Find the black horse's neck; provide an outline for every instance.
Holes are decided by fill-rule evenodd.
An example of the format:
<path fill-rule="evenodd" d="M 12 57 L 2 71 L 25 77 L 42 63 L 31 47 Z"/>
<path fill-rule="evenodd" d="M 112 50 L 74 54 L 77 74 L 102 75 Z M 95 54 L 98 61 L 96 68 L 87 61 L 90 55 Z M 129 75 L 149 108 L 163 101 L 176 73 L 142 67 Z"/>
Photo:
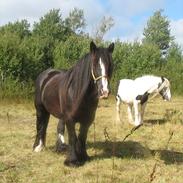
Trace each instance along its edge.
<path fill-rule="evenodd" d="M 92 77 L 91 70 L 92 63 L 92 59 L 91 54 L 87 54 L 74 65 L 71 69 L 67 71 L 65 82 L 65 89 L 66 87 L 65 94 L 66 98 L 64 99 L 66 104 L 70 101 L 72 102 L 69 104 L 72 111 L 69 112 L 73 113 L 69 115 L 74 116 L 78 110 L 84 99 L 85 101 L 87 97 L 90 97 L 91 101 L 93 99 L 94 101 L 97 97 L 97 88 Z M 73 104 L 74 102 L 74 106 Z"/>

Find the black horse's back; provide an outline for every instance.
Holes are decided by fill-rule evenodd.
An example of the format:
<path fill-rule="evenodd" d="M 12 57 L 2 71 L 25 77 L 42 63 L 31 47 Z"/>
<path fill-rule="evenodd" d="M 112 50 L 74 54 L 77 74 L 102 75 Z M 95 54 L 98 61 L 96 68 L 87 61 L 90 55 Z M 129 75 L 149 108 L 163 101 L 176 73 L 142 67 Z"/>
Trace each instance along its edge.
<path fill-rule="evenodd" d="M 36 80 L 35 85 L 35 104 L 37 103 L 41 103 L 41 94 L 44 89 L 45 86 L 50 79 L 59 74 L 63 74 L 68 70 L 61 70 L 51 69 L 52 68 L 48 69 L 40 73 Z"/>
<path fill-rule="evenodd" d="M 64 73 L 67 71 L 65 70 L 60 70 L 52 69 L 48 69 L 46 70 L 39 74 L 39 75 L 36 80 L 36 90 L 38 87 L 41 91 L 42 90 L 47 82 L 53 77 L 58 74 Z"/>

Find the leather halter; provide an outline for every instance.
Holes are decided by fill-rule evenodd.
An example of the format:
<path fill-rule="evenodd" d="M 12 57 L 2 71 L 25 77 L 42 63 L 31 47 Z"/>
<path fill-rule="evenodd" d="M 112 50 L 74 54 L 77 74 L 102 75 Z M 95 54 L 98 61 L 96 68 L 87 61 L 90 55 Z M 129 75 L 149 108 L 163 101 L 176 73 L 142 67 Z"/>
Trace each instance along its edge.
<path fill-rule="evenodd" d="M 107 76 L 106 75 L 102 75 L 97 77 L 95 77 L 93 70 L 93 69 L 92 67 L 91 72 L 92 76 L 95 84 L 97 80 L 98 82 L 98 80 L 103 78 L 107 78 Z"/>

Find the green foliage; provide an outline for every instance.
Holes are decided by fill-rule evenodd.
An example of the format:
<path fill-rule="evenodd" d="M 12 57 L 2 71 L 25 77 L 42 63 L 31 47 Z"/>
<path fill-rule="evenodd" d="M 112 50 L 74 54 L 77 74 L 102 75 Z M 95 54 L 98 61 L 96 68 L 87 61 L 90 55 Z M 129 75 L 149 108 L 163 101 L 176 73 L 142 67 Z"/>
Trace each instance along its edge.
<path fill-rule="evenodd" d="M 173 42 L 172 43 L 169 49 L 167 56 L 167 60 L 171 60 L 177 63 L 179 62 L 183 62 L 183 58 L 182 51 L 183 51 L 179 45 L 177 43 Z"/>
<path fill-rule="evenodd" d="M 162 16 L 162 10 L 157 10 L 152 17 L 148 20 L 147 25 L 144 29 L 144 33 L 142 34 L 146 37 L 142 40 L 147 43 L 152 43 L 158 45 L 159 49 L 161 50 L 163 54 L 166 53 L 166 52 L 169 47 L 169 42 L 174 38 L 170 36 L 170 22 L 167 18 L 166 16 Z"/>
<path fill-rule="evenodd" d="M 0 36 L 0 69 L 1 75 L 2 77 L 13 76 L 18 77 L 19 70 L 21 69 L 20 66 L 22 63 L 22 57 L 20 47 L 21 41 L 19 37 L 16 34 L 7 32 L 9 33 L 4 34 Z"/>
<path fill-rule="evenodd" d="M 59 42 L 56 46 L 54 52 L 54 62 L 55 68 L 66 69 L 67 69 L 73 66 L 76 62 L 77 61 L 87 53 L 89 52 L 89 39 L 86 38 L 82 36 L 78 36 L 72 35 L 74 36 L 70 36 L 65 42 Z"/>
<path fill-rule="evenodd" d="M 22 43 L 22 50 L 24 54 L 24 58 L 25 62 L 24 63 L 25 65 L 22 72 L 24 72 L 24 76 L 25 78 L 34 80 L 40 72 L 50 67 L 52 67 L 54 66 L 53 59 L 53 42 L 50 41 L 49 38 L 44 38 L 37 36 L 33 36 L 29 38 L 24 40 Z"/>
<path fill-rule="evenodd" d="M 1 97 L 24 96 L 31 96 L 33 83 L 40 72 L 51 67 L 61 69 L 69 69 L 88 52 L 91 39 L 87 34 L 82 32 L 86 25 L 83 10 L 75 9 L 70 12 L 69 16 L 64 19 L 62 17 L 59 9 L 52 9 L 47 14 L 40 18 L 39 22 L 35 23 L 32 30 L 30 30 L 30 25 L 26 20 L 18 21 L 0 27 L 0 85 Z M 113 55 L 114 70 L 111 82 L 111 88 L 114 95 L 115 93 L 117 84 L 119 79 L 126 78 L 135 78 L 144 74 L 153 74 L 167 77 L 171 82 L 172 89 L 173 93 L 182 94 L 183 92 L 183 85 L 181 85 L 181 81 L 183 81 L 183 59 L 182 50 L 178 44 L 174 42 L 170 42 L 172 38 L 170 35 L 169 20 L 165 17 L 161 15 L 161 11 L 157 11 L 148 21 L 147 26 L 144 30 L 144 38 L 142 43 L 137 42 L 129 43 L 125 43 L 118 40 L 115 41 L 115 47 Z M 114 24 L 113 19 L 104 17 L 99 25 L 95 36 L 95 40 L 98 45 L 107 47 L 110 43 L 103 41 L 103 37 L 106 33 Z M 162 56 L 162 52 L 166 50 L 166 54 Z"/>
<path fill-rule="evenodd" d="M 156 45 L 152 44 L 141 44 L 137 42 L 131 43 L 123 43 L 118 40 L 118 41 L 115 42 L 115 47 L 113 55 L 114 63 L 114 72 L 112 80 L 112 88 L 116 90 L 116 82 L 121 79 L 124 78 L 135 78 L 144 74 L 147 74 L 152 73 L 156 70 L 160 68 L 161 58 L 160 50 L 159 49 Z"/>
<path fill-rule="evenodd" d="M 183 79 L 183 62 L 176 63 L 176 62 L 172 60 L 168 60 L 168 61 L 163 70 L 162 71 L 163 75 L 167 77 L 167 79 L 168 77 L 171 83 L 172 92 L 177 94 L 182 95 L 183 91 L 183 87 L 182 83 Z"/>
<path fill-rule="evenodd" d="M 17 21 L 14 23 L 9 23 L 6 25 L 2 27 L 0 27 L 0 34 L 4 34 L 4 35 L 8 33 L 10 34 L 12 33 L 18 35 L 18 37 L 22 38 L 21 39 L 27 36 L 30 36 L 31 33 L 29 29 L 30 28 L 30 24 L 26 21 L 28 20 L 23 20 L 21 21 Z"/>
<path fill-rule="evenodd" d="M 67 35 L 65 34 L 66 32 L 66 28 L 64 27 L 64 23 L 61 17 L 60 10 L 58 9 L 52 9 L 54 10 L 50 10 L 44 17 L 41 17 L 39 22 L 34 24 L 33 30 L 33 34 L 35 34 L 41 37 L 48 37 L 53 40 L 59 39 L 60 40 L 65 40 Z"/>
<path fill-rule="evenodd" d="M 0 98 L 1 100 L 6 98 L 15 99 L 13 98 L 19 99 L 23 98 L 24 99 L 28 99 L 32 98 L 34 91 L 33 83 L 32 81 L 26 82 L 21 81 L 21 82 L 17 79 L 13 79 L 10 77 L 8 77 L 3 80 L 0 80 Z"/>

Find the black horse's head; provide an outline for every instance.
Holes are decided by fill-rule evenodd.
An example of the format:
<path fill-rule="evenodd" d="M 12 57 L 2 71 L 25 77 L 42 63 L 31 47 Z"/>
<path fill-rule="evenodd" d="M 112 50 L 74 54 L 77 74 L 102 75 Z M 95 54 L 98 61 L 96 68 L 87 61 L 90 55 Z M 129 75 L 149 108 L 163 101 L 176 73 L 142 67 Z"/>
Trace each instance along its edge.
<path fill-rule="evenodd" d="M 94 82 L 97 86 L 98 90 L 98 94 L 99 98 L 107 98 L 109 94 L 109 81 L 112 75 L 113 66 L 112 61 L 112 53 L 114 49 L 114 43 L 110 44 L 108 48 L 97 47 L 93 41 L 90 44 L 90 50 L 92 57 L 92 62 L 91 71 Z"/>

